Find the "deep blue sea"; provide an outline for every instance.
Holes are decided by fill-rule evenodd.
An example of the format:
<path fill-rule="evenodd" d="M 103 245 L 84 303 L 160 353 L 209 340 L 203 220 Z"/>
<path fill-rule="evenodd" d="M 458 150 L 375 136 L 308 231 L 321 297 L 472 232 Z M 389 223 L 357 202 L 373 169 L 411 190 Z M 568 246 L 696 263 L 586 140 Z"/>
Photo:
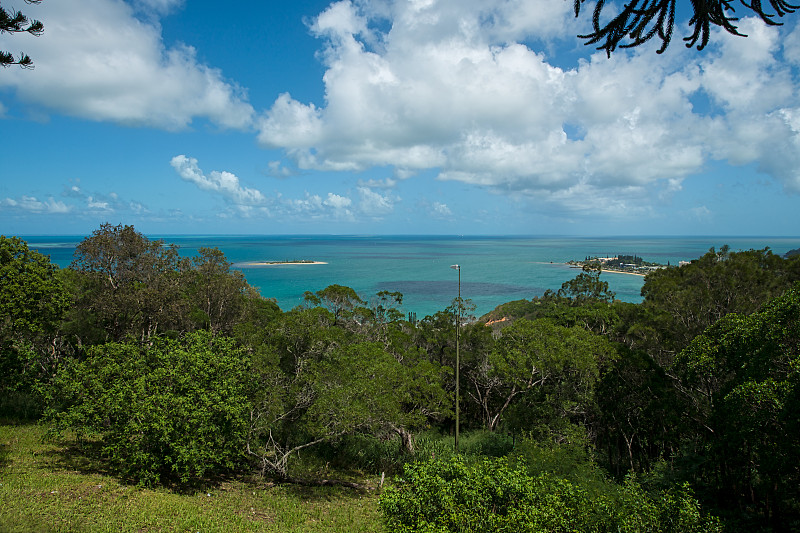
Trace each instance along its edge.
<path fill-rule="evenodd" d="M 152 239 L 161 239 L 178 245 L 182 255 L 193 256 L 199 247 L 218 247 L 265 297 L 274 298 L 284 311 L 301 304 L 304 291 L 317 291 L 333 283 L 353 287 L 365 301 L 383 289 L 404 293 L 403 312 L 413 311 L 420 318 L 446 308 L 458 294 L 458 273 L 449 266 L 461 264 L 461 294 L 476 305 L 476 317 L 487 313 L 501 303 L 540 296 L 548 289 L 555 290 L 580 272 L 563 263 L 589 256 L 638 255 L 646 261 L 674 264 L 698 258 L 712 247 L 719 248 L 727 243 L 733 251 L 768 248 L 779 255 L 800 247 L 800 237 L 562 237 L 409 236 L 288 236 L 148 235 Z M 62 267 L 70 265 L 75 245 L 85 236 L 23 236 L 32 249 L 50 256 L 52 261 Z M 607 272 L 602 275 L 620 300 L 639 303 L 643 277 Z M 246 262 L 312 260 L 328 264 L 313 265 L 247 266 Z"/>

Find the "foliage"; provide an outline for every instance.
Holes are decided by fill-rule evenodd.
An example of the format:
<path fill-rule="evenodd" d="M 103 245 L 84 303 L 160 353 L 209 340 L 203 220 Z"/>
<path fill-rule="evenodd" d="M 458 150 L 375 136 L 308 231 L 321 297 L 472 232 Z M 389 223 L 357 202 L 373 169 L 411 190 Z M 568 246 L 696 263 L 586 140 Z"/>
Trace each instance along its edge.
<path fill-rule="evenodd" d="M 219 249 L 201 247 L 192 262 L 193 267 L 188 285 L 188 291 L 191 295 L 192 306 L 195 311 L 194 316 L 203 329 L 207 329 L 215 334 L 221 333 L 227 335 L 232 334 L 234 327 L 243 316 L 248 300 L 258 300 L 257 291 L 248 285 L 241 271 L 231 271 L 232 265 Z"/>
<path fill-rule="evenodd" d="M 77 246 L 71 268 L 80 275 L 76 277 L 77 291 L 75 309 L 82 325 L 79 329 L 83 336 L 81 342 L 97 343 L 122 340 L 129 336 L 144 340 L 171 329 L 180 328 L 179 324 L 186 311 L 183 307 L 181 271 L 188 265 L 182 264 L 175 245 L 167 245 L 162 241 L 151 241 L 130 226 L 104 224 Z"/>
<path fill-rule="evenodd" d="M 396 432 L 423 424 L 429 412 L 439 410 L 443 395 L 436 381 L 436 368 L 423 361 L 408 358 L 401 360 L 385 349 L 385 345 L 360 339 L 347 329 L 335 324 L 334 314 L 320 307 L 286 312 L 274 326 L 270 340 L 272 347 L 257 363 L 258 390 L 251 419 L 248 452 L 259 460 L 263 471 L 283 477 L 287 476 L 290 459 L 303 449 L 359 432 L 377 433 Z"/>
<path fill-rule="evenodd" d="M 669 368 L 675 355 L 687 346 L 697 335 L 729 313 L 749 314 L 755 312 L 765 303 L 781 294 L 800 278 L 800 258 L 786 260 L 766 249 L 731 252 L 726 245 L 718 251 L 712 249 L 700 258 L 680 267 L 661 269 L 648 275 L 642 289 L 643 302 L 637 327 L 638 341 L 663 367 Z"/>
<path fill-rule="evenodd" d="M 721 531 L 717 521 L 703 516 L 687 485 L 651 498 L 632 480 L 622 489 L 611 488 L 608 493 L 592 494 L 562 478 L 544 473 L 536 475 L 527 473 L 524 461 L 515 466 L 507 459 L 488 459 L 472 464 L 457 456 L 448 460 L 406 465 L 404 475 L 395 481 L 395 486 L 387 488 L 380 499 L 380 508 L 390 532 L 476 532 L 495 531 L 551 533 L 580 531 L 585 532 L 708 532 Z"/>
<path fill-rule="evenodd" d="M 593 33 L 578 36 L 585 39 L 587 45 L 601 43 L 598 49 L 606 51 L 608 56 L 618 47 L 627 48 L 638 46 L 657 36 L 662 44 L 657 53 L 663 53 L 667 48 L 671 40 L 675 18 L 676 0 L 634 0 L 625 4 L 619 11 L 611 16 L 604 12 L 608 7 L 606 2 L 600 1 L 595 4 L 592 21 Z M 734 35 L 741 36 L 735 23 L 739 19 L 728 14 L 734 12 L 733 0 L 713 0 L 709 2 L 691 2 L 693 13 L 688 25 L 693 28 L 692 34 L 684 39 L 688 48 L 697 45 L 697 49 L 701 50 L 708 44 L 712 26 L 717 26 Z M 773 12 L 765 11 L 760 1 L 749 3 L 742 1 L 742 6 L 760 17 L 767 25 L 781 25 L 773 19 L 775 15 L 782 17 L 795 11 L 799 6 L 783 0 L 769 0 Z M 577 18 L 584 0 L 574 0 L 574 10 Z"/>
<path fill-rule="evenodd" d="M 747 316 L 731 314 L 718 321 L 699 336 L 679 356 L 675 363 L 698 406 L 698 436 L 707 460 L 703 480 L 730 504 L 737 501 L 769 519 L 778 527 L 786 527 L 787 514 L 796 514 L 795 502 L 800 498 L 800 388 L 800 283 L 758 312 Z"/>
<path fill-rule="evenodd" d="M 171 481 L 187 482 L 233 468 L 241 463 L 247 430 L 248 400 L 248 356 L 230 340 L 203 332 L 196 332 L 179 341 L 154 336 L 148 344 L 114 343 L 91 347 L 84 359 L 71 361 L 59 372 L 48 392 L 49 404 L 47 416 L 60 430 L 71 429 L 82 435 L 99 434 L 102 438 L 103 450 L 115 470 L 125 477 L 146 485 Z"/>
<path fill-rule="evenodd" d="M 602 272 L 602 267 L 600 263 L 597 263 L 588 263 L 583 266 L 581 273 L 571 280 L 564 282 L 556 295 L 561 298 L 566 298 L 570 300 L 573 305 L 580 305 L 590 301 L 613 302 L 615 297 L 615 293 L 609 290 L 609 283 L 599 279 Z"/>
<path fill-rule="evenodd" d="M 599 382 L 595 391 L 599 414 L 593 425 L 597 449 L 603 454 L 605 466 L 618 478 L 629 472 L 646 472 L 660 459 L 669 458 L 685 433 L 690 430 L 687 426 L 687 418 L 692 411 L 676 384 L 656 362 L 645 352 L 621 346 L 617 349 L 618 357 L 610 366 Z"/>
<path fill-rule="evenodd" d="M 59 355 L 56 346 L 60 321 L 68 305 L 68 294 L 57 274 L 57 267 L 50 262 L 49 258 L 29 249 L 22 239 L 0 236 L 0 412 L 23 414 L 17 407 L 22 407 L 25 413 L 33 408 L 29 396 L 36 381 L 50 374 Z"/>
<path fill-rule="evenodd" d="M 8 11 L 0 6 L 0 34 L 5 33 L 26 33 L 36 36 L 40 36 L 44 31 L 44 25 L 39 21 L 30 19 L 21 12 L 13 10 Z M 0 51 L 0 65 L 4 67 L 12 65 L 18 65 L 24 68 L 33 68 L 33 63 L 31 58 L 25 53 L 20 54 L 19 59 L 15 59 L 12 53 Z M 29 4 L 39 4 L 42 0 L 23 0 Z"/>
<path fill-rule="evenodd" d="M 529 429 L 535 424 L 549 426 L 557 420 L 572 419 L 580 422 L 592 403 L 593 389 L 603 363 L 613 358 L 614 353 L 606 339 L 578 327 L 567 328 L 542 319 L 532 321 L 521 319 L 503 329 L 492 350 L 484 353 L 479 360 L 471 362 L 465 375 L 471 384 L 469 395 L 480 407 L 485 427 L 493 431 L 497 428 L 507 410 L 512 410 L 510 425 L 517 430 Z"/>
<path fill-rule="evenodd" d="M 104 224 L 77 246 L 69 278 L 75 297 L 75 303 L 66 329 L 79 344 L 95 344 L 111 341 L 120 341 L 131 337 L 144 341 L 155 335 L 175 335 L 203 328 L 217 334 L 232 335 L 236 326 L 252 319 L 261 299 L 256 290 L 248 285 L 241 272 L 232 270 L 223 253 L 215 248 L 200 248 L 197 257 L 182 260 L 175 245 L 167 245 L 162 240 L 151 241 L 130 226 Z"/>

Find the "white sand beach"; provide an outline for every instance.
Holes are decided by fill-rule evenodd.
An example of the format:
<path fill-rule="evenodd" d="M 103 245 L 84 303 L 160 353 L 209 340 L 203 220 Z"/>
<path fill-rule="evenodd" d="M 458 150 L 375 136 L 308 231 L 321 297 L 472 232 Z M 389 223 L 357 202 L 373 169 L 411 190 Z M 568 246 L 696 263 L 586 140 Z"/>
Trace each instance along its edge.
<path fill-rule="evenodd" d="M 328 264 L 327 262 L 317 261 L 254 261 L 250 262 L 244 262 L 236 263 L 236 266 L 247 267 L 262 267 L 273 266 L 296 265 L 323 265 Z"/>

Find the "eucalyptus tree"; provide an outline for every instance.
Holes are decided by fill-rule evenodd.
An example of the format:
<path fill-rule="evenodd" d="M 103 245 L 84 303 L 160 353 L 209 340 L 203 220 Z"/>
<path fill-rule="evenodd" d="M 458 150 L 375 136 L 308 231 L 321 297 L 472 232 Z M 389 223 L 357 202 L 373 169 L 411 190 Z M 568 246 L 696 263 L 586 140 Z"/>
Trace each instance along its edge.
<path fill-rule="evenodd" d="M 495 431 L 511 412 L 509 426 L 518 431 L 529 431 L 536 427 L 547 427 L 558 433 L 559 429 L 552 425 L 556 420 L 569 420 L 579 423 L 585 423 L 593 402 L 594 386 L 598 379 L 602 365 L 614 358 L 615 352 L 607 340 L 580 327 L 566 328 L 545 319 L 532 320 L 520 319 L 502 330 L 492 350 L 485 352 L 464 370 L 470 385 L 468 396 L 479 406 L 485 428 Z"/>
<path fill-rule="evenodd" d="M 800 258 L 784 259 L 767 248 L 761 250 L 731 251 L 727 245 L 717 250 L 711 248 L 706 254 L 686 265 L 657 270 L 647 275 L 642 290 L 643 302 L 639 319 L 632 327 L 631 336 L 641 347 L 646 348 L 662 367 L 669 368 L 675 355 L 687 346 L 696 336 L 729 313 L 749 314 L 755 312 L 765 303 L 778 296 L 800 279 Z"/>
<path fill-rule="evenodd" d="M 425 424 L 429 416 L 441 411 L 444 394 L 438 384 L 436 369 L 424 364 L 414 364 L 414 358 L 398 358 L 381 343 L 369 341 L 336 319 L 334 313 L 322 307 L 313 307 L 284 313 L 271 324 L 267 349 L 259 354 L 254 366 L 257 385 L 252 409 L 247 450 L 261 464 L 262 472 L 284 477 L 289 476 L 291 461 L 301 450 L 354 433 L 364 433 L 378 436 L 396 432 L 405 438 L 404 445 L 410 447 L 410 431 Z"/>

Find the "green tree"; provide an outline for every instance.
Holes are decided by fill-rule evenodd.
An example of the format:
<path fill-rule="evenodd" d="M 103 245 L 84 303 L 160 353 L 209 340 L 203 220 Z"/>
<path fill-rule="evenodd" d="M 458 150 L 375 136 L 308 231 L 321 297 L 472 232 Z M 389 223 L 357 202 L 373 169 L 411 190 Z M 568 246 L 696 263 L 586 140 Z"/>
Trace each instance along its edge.
<path fill-rule="evenodd" d="M 7 10 L 0 5 L 0 34 L 5 33 L 27 33 L 31 35 L 38 36 L 44 32 L 44 27 L 41 21 L 30 19 L 22 13 L 13 9 Z M 33 61 L 27 54 L 21 53 L 18 59 L 15 59 L 11 52 L 0 51 L 0 64 L 4 67 L 12 65 L 18 65 L 24 68 L 33 68 Z M 23 0 L 28 4 L 39 4 L 42 0 Z"/>
<path fill-rule="evenodd" d="M 784 259 L 767 249 L 732 252 L 726 245 L 718 251 L 713 249 L 688 265 L 654 271 L 646 277 L 642 290 L 643 301 L 639 318 L 631 324 L 631 335 L 641 347 L 647 350 L 663 368 L 668 369 L 675 355 L 687 346 L 697 335 L 729 313 L 749 314 L 758 310 L 763 304 L 780 295 L 796 281 L 800 280 L 800 259 Z"/>
<path fill-rule="evenodd" d="M 184 284 L 182 272 L 188 270 L 189 265 L 180 259 L 175 245 L 167 245 L 161 240 L 151 241 L 130 226 L 104 224 L 77 246 L 71 268 L 79 274 L 76 279 L 76 307 L 78 326 L 74 331 L 82 337 L 81 341 L 92 343 L 121 340 L 129 336 L 145 340 L 156 334 L 180 327 L 187 310 L 183 296 Z"/>
<path fill-rule="evenodd" d="M 316 306 L 322 306 L 329 310 L 333 315 L 336 321 L 350 317 L 354 311 L 365 303 L 358 295 L 355 290 L 349 287 L 334 284 L 313 293 L 308 291 L 304 294 L 304 298 L 307 305 Z"/>
<path fill-rule="evenodd" d="M 235 325 L 241 321 L 246 310 L 248 300 L 255 300 L 259 298 L 257 291 L 248 284 L 241 272 L 231 270 L 232 265 L 219 249 L 201 247 L 198 251 L 198 255 L 192 259 L 193 267 L 189 283 L 195 312 L 193 315 L 202 327 L 214 333 L 232 334 Z"/>
<path fill-rule="evenodd" d="M 587 45 L 600 43 L 599 50 L 606 50 L 608 57 L 617 47 L 626 48 L 638 46 L 655 37 L 661 40 L 661 46 L 656 53 L 664 53 L 671 41 L 675 18 L 676 0 L 632 0 L 620 6 L 601 1 L 595 4 L 592 17 L 593 33 L 578 36 L 586 41 Z M 697 45 L 697 50 L 702 50 L 709 42 L 712 26 L 720 27 L 732 35 L 743 36 L 734 23 L 739 19 L 733 16 L 735 9 L 732 0 L 713 0 L 709 2 L 691 2 L 692 16 L 688 22 L 693 33 L 684 39 L 688 48 Z M 773 19 L 792 13 L 800 6 L 782 0 L 770 0 L 771 11 L 765 9 L 760 1 L 748 3 L 742 0 L 741 7 L 757 15 L 768 25 L 781 25 Z M 575 16 L 579 16 L 584 0 L 574 0 Z M 610 15 L 608 9 L 616 10 Z"/>
<path fill-rule="evenodd" d="M 556 295 L 561 298 L 569 299 L 572 305 L 581 305 L 589 301 L 613 302 L 615 297 L 615 293 L 609 290 L 609 283 L 599 279 L 602 272 L 602 267 L 600 263 L 597 263 L 588 263 L 583 266 L 581 273 L 571 280 L 563 283 Z"/>
<path fill-rule="evenodd" d="M 468 394 L 480 408 L 485 427 L 493 432 L 498 427 L 507 411 L 519 404 L 524 405 L 514 415 L 514 426 L 519 430 L 529 430 L 537 425 L 551 426 L 555 420 L 572 419 L 579 421 L 585 417 L 602 364 L 614 357 L 614 352 L 606 339 L 580 328 L 567 328 L 542 319 L 532 321 L 521 319 L 503 329 L 492 350 L 483 353 L 464 370 L 471 387 Z"/>
<path fill-rule="evenodd" d="M 84 360 L 71 360 L 61 369 L 48 392 L 49 406 L 47 416 L 59 430 L 72 429 L 83 435 L 98 435 L 102 437 L 102 450 L 114 469 L 124 477 L 147 485 L 172 481 L 199 481 L 210 474 L 223 472 L 243 464 L 249 411 L 249 356 L 230 339 L 213 336 L 207 332 L 195 332 L 178 341 L 154 336 L 147 345 L 117 342 L 90 347 Z"/>
<path fill-rule="evenodd" d="M 677 358 L 676 367 L 697 404 L 700 453 L 707 458 L 703 481 L 717 492 L 721 502 L 740 504 L 742 508 L 753 508 L 780 530 L 800 520 L 796 503 L 800 498 L 800 353 L 800 283 L 793 288 L 766 305 L 762 310 L 748 316 L 730 314 L 719 320 L 694 340 Z"/>
<path fill-rule="evenodd" d="M 49 258 L 29 249 L 26 242 L 16 237 L 8 238 L 0 235 L 0 378 L 0 404 L 28 398 L 35 382 L 51 374 L 61 354 L 58 339 L 60 322 L 69 304 L 68 294 L 58 275 L 58 268 L 50 262 Z M 5 406 L 0 405 L 0 411 L 5 410 Z"/>
<path fill-rule="evenodd" d="M 620 345 L 617 349 L 618 357 L 603 374 L 596 387 L 595 394 L 599 412 L 592 424 L 596 449 L 605 467 L 619 479 L 629 472 L 641 473 L 650 471 L 659 460 L 674 461 L 680 442 L 685 435 L 695 430 L 687 420 L 694 412 L 671 377 L 645 352 Z"/>
<path fill-rule="evenodd" d="M 301 450 L 354 433 L 365 433 L 378 436 L 397 434 L 403 439 L 403 446 L 410 450 L 412 431 L 443 411 L 446 397 L 439 384 L 438 368 L 412 352 L 388 350 L 384 343 L 365 340 L 370 334 L 357 334 L 340 321 L 335 323 L 334 313 L 320 306 L 283 313 L 271 326 L 266 348 L 256 361 L 257 391 L 253 409 L 248 450 L 261 464 L 263 472 L 283 477 L 288 477 L 291 461 Z"/>
<path fill-rule="evenodd" d="M 667 533 L 713 533 L 722 531 L 718 520 L 704 514 L 688 486 L 679 486 L 652 496 L 645 493 L 640 486 L 631 479 L 623 486 L 601 481 L 594 490 L 552 474 L 528 472 L 524 459 L 513 463 L 507 459 L 488 459 L 469 464 L 460 456 L 451 459 L 407 464 L 403 475 L 381 495 L 379 505 L 389 531 L 409 533 L 481 533 L 491 531 L 529 533 L 613 532 L 630 533 L 660 532 Z"/>

